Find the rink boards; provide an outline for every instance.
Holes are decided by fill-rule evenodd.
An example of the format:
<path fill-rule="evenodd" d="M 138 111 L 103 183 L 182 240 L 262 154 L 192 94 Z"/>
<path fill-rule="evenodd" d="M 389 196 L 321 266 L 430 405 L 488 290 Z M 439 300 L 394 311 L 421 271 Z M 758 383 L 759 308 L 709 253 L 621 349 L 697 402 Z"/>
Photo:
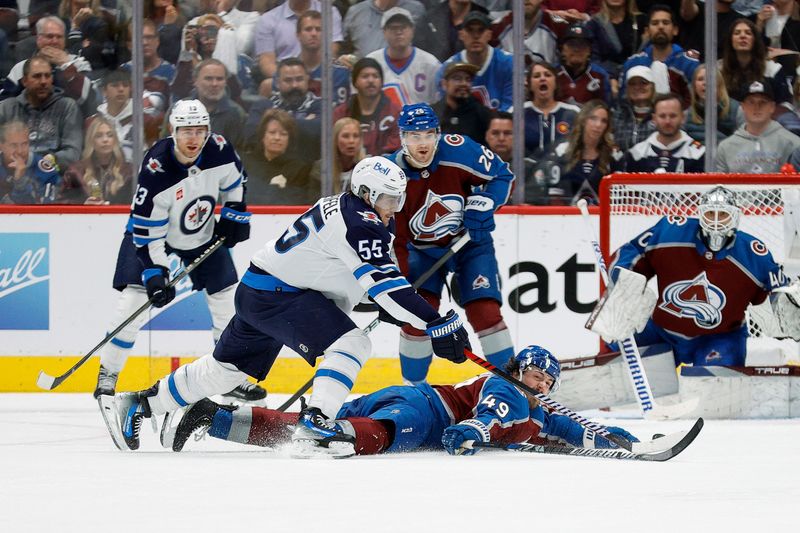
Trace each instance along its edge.
<path fill-rule="evenodd" d="M 118 293 L 110 288 L 117 252 L 127 218 L 127 209 L 114 207 L 28 208 L 0 206 L 0 391 L 35 391 L 35 376 L 41 368 L 54 375 L 64 371 L 101 340 L 112 325 Z M 548 346 L 564 358 L 594 353 L 598 344 L 595 336 L 582 327 L 598 295 L 598 282 L 592 251 L 576 208 L 507 208 L 497 216 L 495 243 L 502 281 L 504 316 L 517 346 L 536 342 Z M 143 387 L 167 372 L 176 362 L 201 355 L 212 350 L 209 313 L 202 293 L 193 292 L 189 280 L 178 286 L 178 297 L 169 307 L 151 312 L 120 382 L 123 388 Z M 356 387 L 365 391 L 400 381 L 396 326 L 380 325 L 371 335 L 374 357 L 363 370 Z M 240 274 L 246 269 L 251 255 L 268 240 L 278 237 L 302 208 L 256 208 L 250 240 L 233 248 L 234 261 Z M 312 375 L 310 367 L 289 350 L 276 364 L 266 383 L 274 392 L 292 392 Z M 430 378 L 439 382 L 454 382 L 479 373 L 479 367 L 467 363 L 459 366 L 436 360 Z M 98 363 L 95 358 L 60 387 L 62 391 L 86 391 L 93 388 Z M 357 324 L 366 325 L 375 317 L 375 313 L 354 313 Z M 445 293 L 442 308 L 454 307 Z M 473 348 L 480 352 L 476 337 Z M 179 266 L 173 257 L 173 269 Z"/>

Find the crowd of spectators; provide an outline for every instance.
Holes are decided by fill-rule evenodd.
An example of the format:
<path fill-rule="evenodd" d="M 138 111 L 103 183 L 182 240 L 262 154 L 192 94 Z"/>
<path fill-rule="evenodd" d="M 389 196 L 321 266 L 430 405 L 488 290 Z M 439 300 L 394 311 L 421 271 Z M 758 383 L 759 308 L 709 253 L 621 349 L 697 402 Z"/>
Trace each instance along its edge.
<path fill-rule="evenodd" d="M 351 168 L 362 156 L 384 154 L 401 148 L 396 119 L 403 104 L 429 102 L 439 116 L 443 132 L 470 136 L 510 162 L 515 142 L 524 145 L 524 176 L 518 176 L 526 204 L 571 205 L 581 198 L 596 202 L 599 179 L 610 172 L 702 172 L 705 164 L 706 90 L 715 90 L 717 135 L 715 168 L 724 172 L 775 173 L 789 160 L 800 161 L 800 0 L 717 0 L 718 48 L 710 53 L 704 50 L 705 5 L 701 0 L 526 0 L 523 16 L 526 99 L 523 107 L 524 139 L 513 139 L 513 51 L 511 0 L 334 0 L 332 14 L 333 62 L 322 64 L 324 0 L 144 0 L 144 21 L 139 35 L 133 35 L 130 0 L 0 0 L 0 203 L 129 204 L 134 184 L 133 107 L 131 50 L 134 41 L 142 45 L 144 149 L 169 132 L 167 119 L 172 105 L 181 98 L 197 98 L 209 109 L 212 131 L 224 135 L 238 150 L 249 175 L 248 204 L 307 204 L 318 199 L 323 181 L 331 178 L 334 192 L 345 189 Z M 333 139 L 323 139 L 322 106 L 332 106 Z M 321 81 L 324 70 L 333 74 L 332 102 L 322 102 Z M 320 157 L 322 142 L 332 142 L 332 161 L 323 166 Z M 706 87 L 709 64 L 716 70 L 716 87 Z M 332 177 L 322 176 L 322 168 L 331 168 Z"/>

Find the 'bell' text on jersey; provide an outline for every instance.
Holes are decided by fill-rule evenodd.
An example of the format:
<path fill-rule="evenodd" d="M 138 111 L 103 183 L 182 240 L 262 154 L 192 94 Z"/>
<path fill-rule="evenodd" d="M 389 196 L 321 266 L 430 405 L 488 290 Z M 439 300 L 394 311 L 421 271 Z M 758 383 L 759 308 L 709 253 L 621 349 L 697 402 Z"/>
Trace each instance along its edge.
<path fill-rule="evenodd" d="M 390 252 L 393 236 L 390 229 L 385 226 L 377 212 L 361 199 L 348 192 L 321 199 L 293 223 L 280 238 L 269 242 L 251 258 L 253 264 L 291 286 L 318 291 L 347 313 L 367 294 L 394 317 L 423 329 L 440 315 L 416 293 L 390 257 Z"/>
<path fill-rule="evenodd" d="M 174 153 L 174 142 L 172 137 L 160 140 L 144 155 L 127 230 L 133 233 L 133 240 L 145 268 L 157 265 L 169 267 L 165 245 L 178 250 L 193 250 L 206 244 L 212 239 L 214 227 L 214 209 L 219 204 L 244 201 L 244 188 L 247 178 L 240 159 L 233 147 L 222 135 L 211 133 L 195 162 L 187 167 L 179 163 Z"/>

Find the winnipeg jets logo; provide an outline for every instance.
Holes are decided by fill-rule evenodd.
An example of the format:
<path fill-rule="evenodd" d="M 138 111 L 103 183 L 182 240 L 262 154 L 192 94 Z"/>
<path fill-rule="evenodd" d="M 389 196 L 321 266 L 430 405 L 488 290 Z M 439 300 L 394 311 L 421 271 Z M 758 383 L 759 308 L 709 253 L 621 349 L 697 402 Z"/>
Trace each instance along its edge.
<path fill-rule="evenodd" d="M 181 228 L 184 234 L 193 234 L 199 232 L 213 216 L 214 207 L 216 202 L 214 198 L 210 196 L 202 196 L 186 205 L 181 216 Z"/>
<path fill-rule="evenodd" d="M 488 278 L 484 276 L 479 274 L 475 279 L 472 284 L 472 289 L 477 290 L 482 288 L 485 289 L 489 289 L 491 286 Z"/>
<path fill-rule="evenodd" d="M 375 223 L 377 225 L 383 224 L 380 218 L 375 212 L 367 211 L 360 211 L 356 213 L 360 215 L 365 222 Z"/>
<path fill-rule="evenodd" d="M 227 143 L 227 141 L 222 135 L 218 134 L 213 134 L 212 137 L 213 141 L 216 143 L 220 150 L 222 150 Z"/>
<path fill-rule="evenodd" d="M 691 318 L 697 326 L 706 329 L 712 329 L 718 326 L 722 320 L 722 310 L 726 304 L 725 294 L 716 286 L 708 282 L 706 272 L 702 272 L 692 280 L 679 281 L 669 285 L 663 292 L 663 301 L 658 307 L 664 311 L 680 318 Z"/>
<path fill-rule="evenodd" d="M 156 159 L 151 157 L 148 162 L 147 165 L 148 170 L 153 174 L 158 173 L 156 172 L 163 173 L 164 171 L 162 165 L 160 161 Z"/>
<path fill-rule="evenodd" d="M 436 241 L 448 235 L 454 235 L 458 233 L 462 223 L 464 203 L 464 199 L 461 195 L 455 194 L 438 195 L 429 189 L 423 206 L 411 217 L 409 224 L 412 234 L 416 240 L 425 241 Z"/>

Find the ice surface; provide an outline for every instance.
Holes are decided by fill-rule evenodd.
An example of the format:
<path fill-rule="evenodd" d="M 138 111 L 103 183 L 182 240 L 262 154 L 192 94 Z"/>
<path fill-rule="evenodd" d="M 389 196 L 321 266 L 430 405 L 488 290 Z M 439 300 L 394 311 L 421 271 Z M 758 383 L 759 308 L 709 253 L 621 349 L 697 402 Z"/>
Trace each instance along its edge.
<path fill-rule="evenodd" d="M 143 428 L 141 451 L 124 453 L 114 449 L 93 399 L 87 394 L 0 394 L 0 533 L 37 532 L 293 532 L 531 532 L 678 532 L 799 531 L 800 471 L 798 464 L 800 420 L 746 421 L 708 421 L 696 442 L 673 461 L 656 463 L 487 451 L 472 457 L 449 457 L 443 451 L 334 460 L 293 460 L 285 453 L 210 439 L 189 443 L 180 455 L 162 449 L 147 423 Z M 607 419 L 603 423 L 623 426 L 642 438 L 689 428 L 690 421 L 652 422 L 634 419 Z M 280 405 L 285 395 L 270 396 L 270 406 Z"/>

